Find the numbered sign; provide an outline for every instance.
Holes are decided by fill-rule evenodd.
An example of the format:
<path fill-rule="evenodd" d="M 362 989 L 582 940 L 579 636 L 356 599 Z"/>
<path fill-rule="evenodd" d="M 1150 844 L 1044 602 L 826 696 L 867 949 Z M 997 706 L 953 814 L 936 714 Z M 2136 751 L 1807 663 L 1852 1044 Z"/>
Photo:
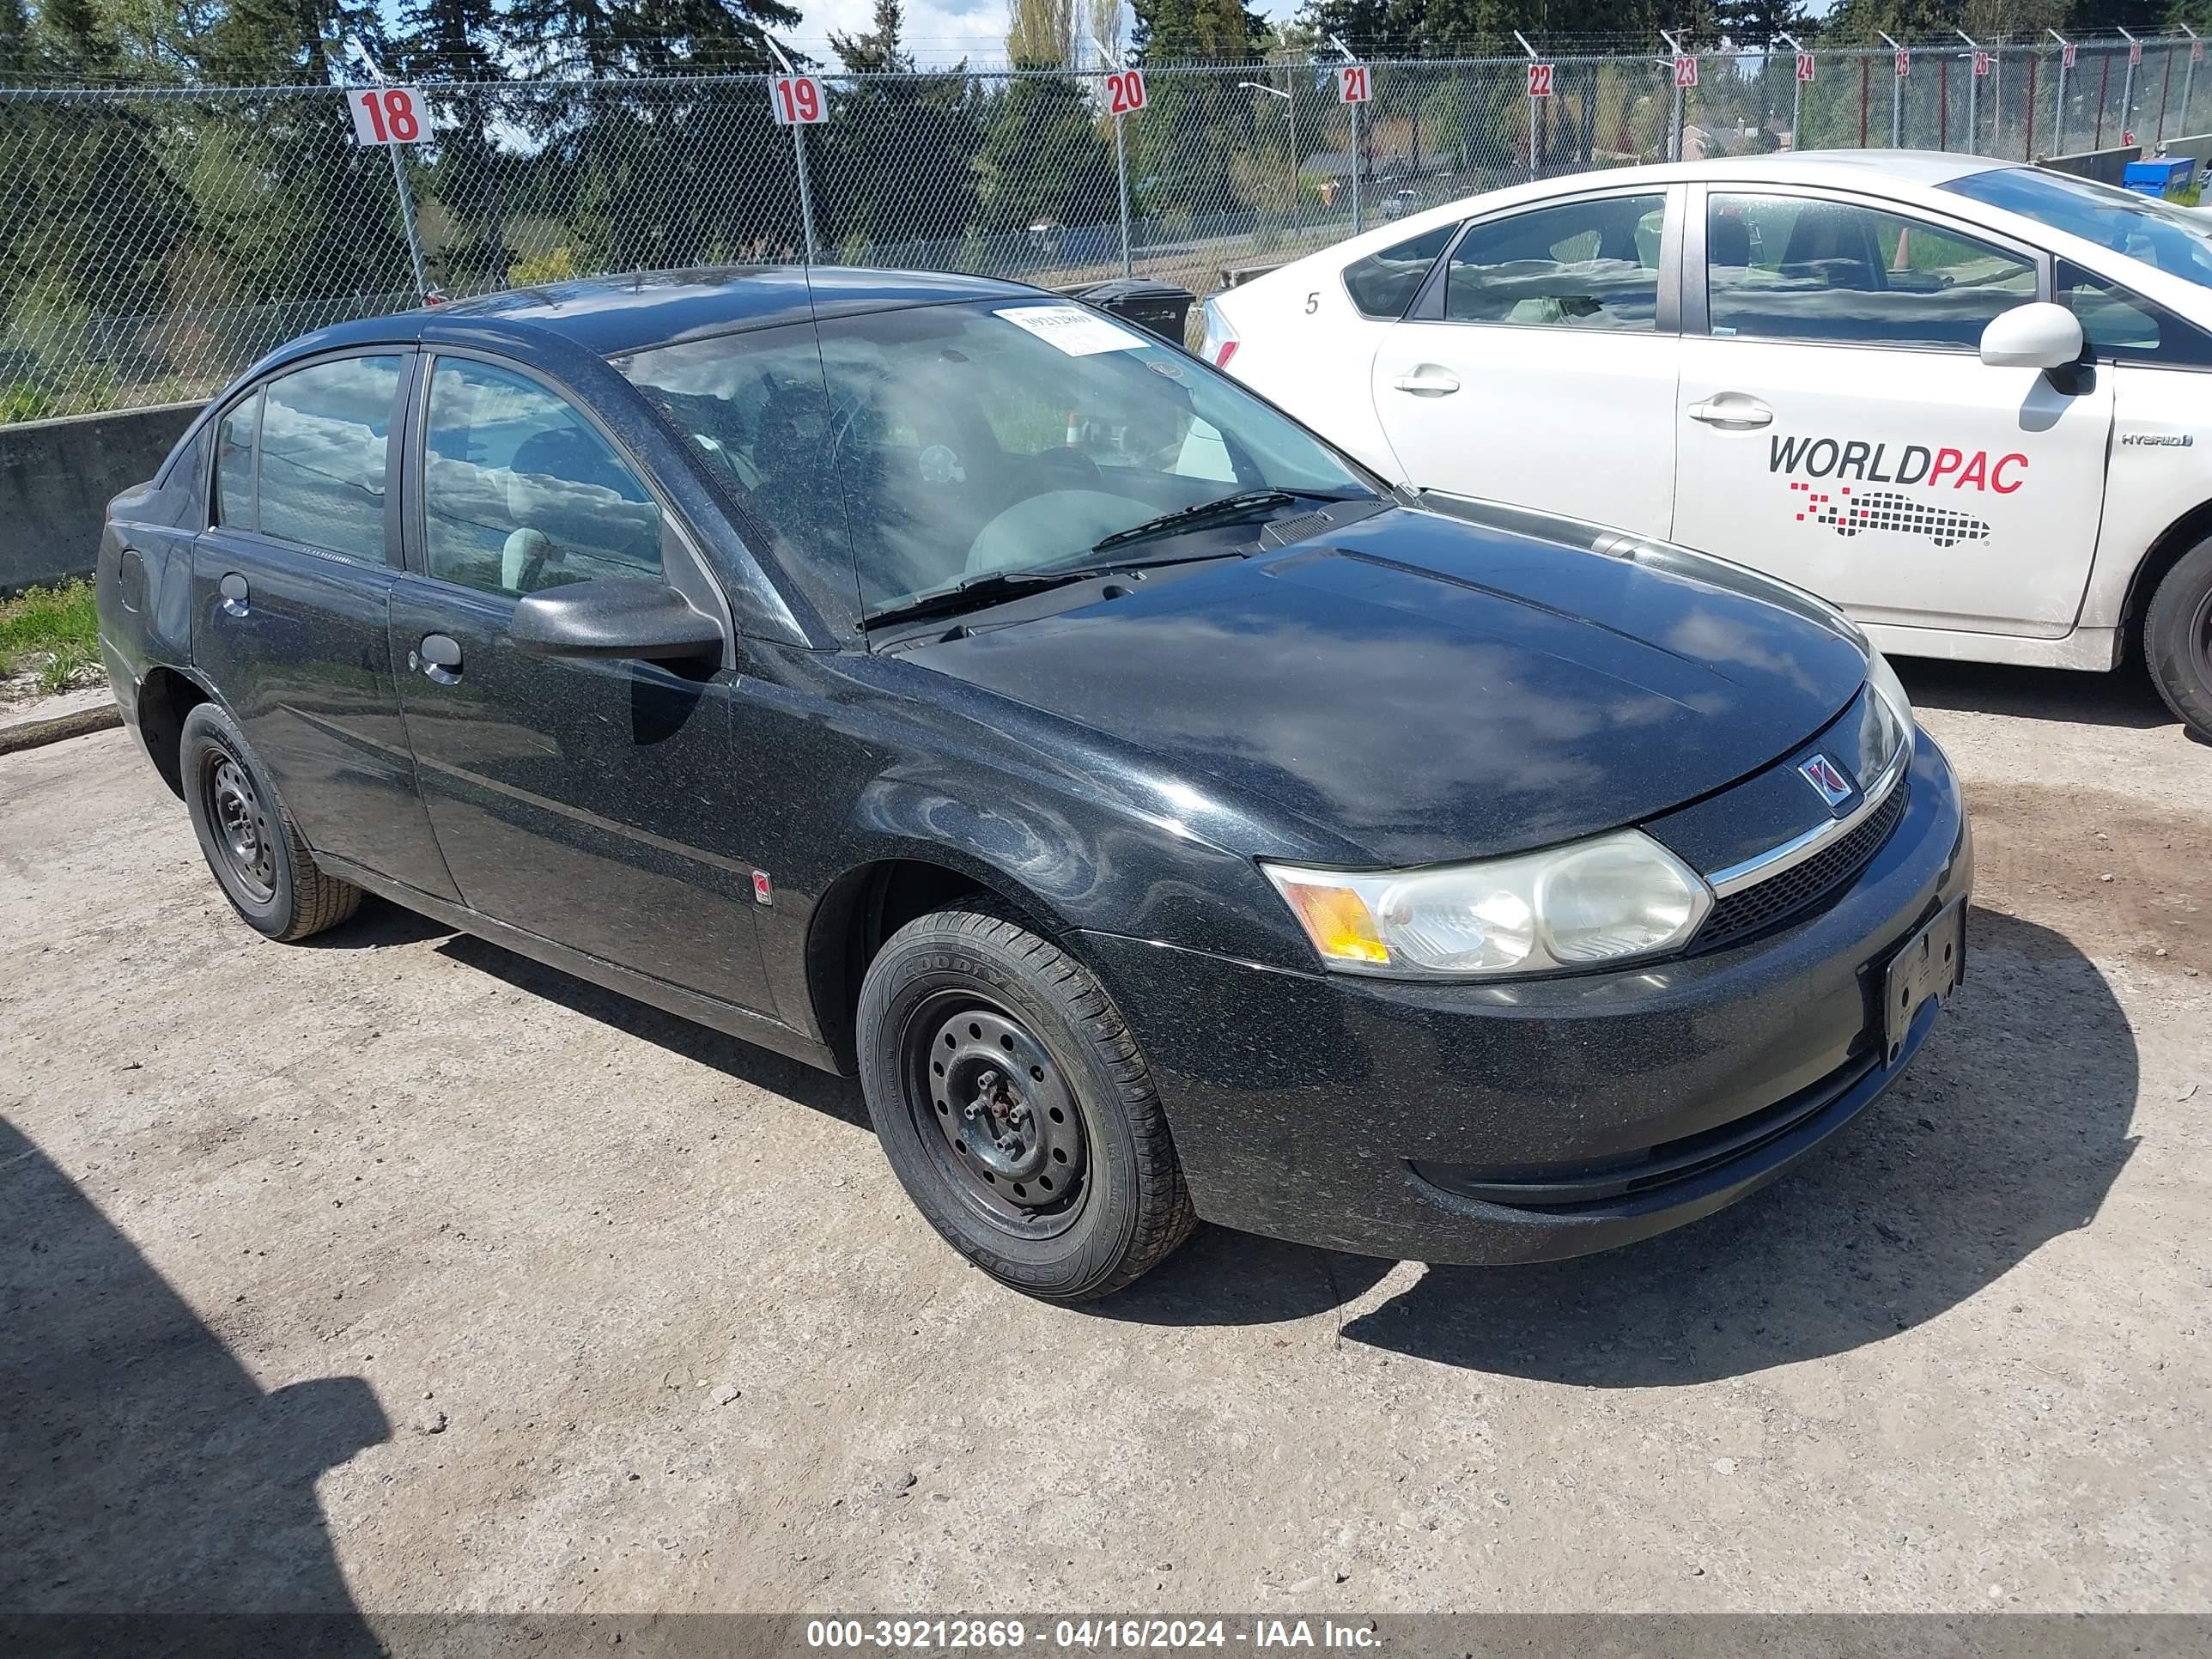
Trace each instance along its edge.
<path fill-rule="evenodd" d="M 2141 65 L 2142 58 L 2142 48 L 2140 42 L 2130 42 L 2128 63 L 2132 66 Z"/>
<path fill-rule="evenodd" d="M 1973 54 L 1973 75 L 1978 77 L 1986 77 L 1990 72 L 1990 53 L 1985 50 L 1977 49 Z"/>
<path fill-rule="evenodd" d="M 1900 50 L 1895 55 L 1894 72 L 1897 79 L 1909 78 L 1911 64 L 1911 56 L 1909 52 Z"/>
<path fill-rule="evenodd" d="M 1674 85 L 1679 88 L 1695 88 L 1698 82 L 1697 58 L 1682 54 L 1673 58 Z"/>
<path fill-rule="evenodd" d="M 2063 46 L 2062 55 L 2062 68 L 2070 70 L 2075 65 L 2077 48 L 2074 44 L 2068 43 Z"/>
<path fill-rule="evenodd" d="M 1815 80 L 1815 61 L 1814 54 L 1808 52 L 1797 54 L 1796 61 L 1796 80 L 1800 82 L 1810 83 Z"/>
<path fill-rule="evenodd" d="M 356 142 L 363 145 L 406 144 L 424 142 L 429 136 L 428 121 L 422 115 L 422 106 L 418 90 L 411 88 L 392 86 L 354 89 L 347 94 Z"/>
<path fill-rule="evenodd" d="M 1142 72 L 1137 70 L 1129 70 L 1109 74 L 1105 81 L 1110 114 L 1125 115 L 1141 111 L 1146 104 L 1146 92 Z"/>
<path fill-rule="evenodd" d="M 1340 101 L 1347 104 L 1358 104 L 1369 101 L 1371 94 L 1370 71 L 1369 65 L 1358 64 L 1339 65 L 1336 75 Z"/>
<path fill-rule="evenodd" d="M 1547 98 L 1553 95 L 1554 64 L 1548 63 L 1530 62 L 1527 67 L 1528 95 L 1531 98 Z"/>
<path fill-rule="evenodd" d="M 2201 40 L 2192 40 L 2189 61 L 2194 63 L 2200 63 L 2203 61 L 2204 52 L 2204 43 Z"/>
<path fill-rule="evenodd" d="M 811 76 L 775 76 L 770 81 L 771 111 L 777 125 L 799 125 L 819 124 L 827 118 L 827 105 L 821 82 Z"/>

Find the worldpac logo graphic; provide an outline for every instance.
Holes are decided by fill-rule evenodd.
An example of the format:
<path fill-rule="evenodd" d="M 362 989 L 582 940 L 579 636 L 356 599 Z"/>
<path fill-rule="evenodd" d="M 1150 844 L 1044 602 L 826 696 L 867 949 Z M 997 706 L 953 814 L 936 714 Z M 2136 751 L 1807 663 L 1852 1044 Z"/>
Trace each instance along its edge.
<path fill-rule="evenodd" d="M 1832 496 L 1802 481 L 1791 481 L 1790 490 L 1806 492 L 1805 507 L 1795 515 L 1800 522 L 1808 518 L 1846 538 L 1868 531 L 1886 531 L 1925 536 L 1939 547 L 1947 548 L 1965 541 L 1990 539 L 1991 527 L 1985 522 L 1961 513 L 1919 502 L 1894 491 L 1880 491 L 1854 498 L 1849 486 L 1840 486 Z"/>

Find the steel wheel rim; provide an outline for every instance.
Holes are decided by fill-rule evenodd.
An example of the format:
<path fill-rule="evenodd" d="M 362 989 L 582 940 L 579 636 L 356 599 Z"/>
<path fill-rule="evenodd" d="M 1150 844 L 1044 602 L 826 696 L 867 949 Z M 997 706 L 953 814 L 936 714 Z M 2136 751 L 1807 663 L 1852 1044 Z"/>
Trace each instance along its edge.
<path fill-rule="evenodd" d="M 935 994 L 916 1007 L 901 1030 L 900 1075 L 908 1111 L 927 1156 L 970 1212 L 1000 1231 L 1024 1239 L 1048 1239 L 1073 1227 L 1089 1198 L 1090 1139 L 1081 1109 L 1063 1069 L 1022 1020 L 1002 1005 L 977 992 L 964 989 Z"/>
<path fill-rule="evenodd" d="M 2194 617 L 2187 631 L 2187 645 L 2191 666 L 2198 684 L 2212 695 L 2212 589 L 2209 589 L 2198 600 Z"/>
<path fill-rule="evenodd" d="M 204 774 L 204 793 L 215 845 L 228 873 L 255 902 L 266 903 L 274 898 L 276 873 L 270 816 L 249 774 L 232 755 L 220 750 L 210 756 Z"/>

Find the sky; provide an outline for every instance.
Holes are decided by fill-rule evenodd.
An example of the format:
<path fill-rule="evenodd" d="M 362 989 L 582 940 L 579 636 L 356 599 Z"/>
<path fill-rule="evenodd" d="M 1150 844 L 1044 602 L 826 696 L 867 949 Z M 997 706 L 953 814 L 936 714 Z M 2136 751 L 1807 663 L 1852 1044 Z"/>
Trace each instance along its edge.
<path fill-rule="evenodd" d="M 1006 18 L 1006 0 L 905 0 L 904 45 L 923 67 L 938 67 L 965 57 L 979 64 L 1002 63 Z M 861 33 L 872 25 L 874 0 L 794 0 L 803 12 L 803 22 L 783 36 L 833 66 L 836 61 L 827 43 L 830 32 Z M 1303 0 L 1256 0 L 1255 9 L 1269 18 L 1287 18 L 1297 9 Z"/>

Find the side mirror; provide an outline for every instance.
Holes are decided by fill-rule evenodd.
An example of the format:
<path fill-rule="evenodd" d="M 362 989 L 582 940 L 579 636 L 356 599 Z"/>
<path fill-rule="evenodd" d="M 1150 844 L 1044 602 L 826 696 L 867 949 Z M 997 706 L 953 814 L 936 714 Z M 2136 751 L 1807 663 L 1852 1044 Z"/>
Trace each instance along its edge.
<path fill-rule="evenodd" d="M 720 662 L 725 641 L 720 624 L 694 609 L 680 592 L 659 582 L 634 578 L 607 578 L 569 583 L 525 596 L 517 603 L 507 633 L 515 647 L 529 654 L 546 657 L 633 659 L 658 661 Z"/>
<path fill-rule="evenodd" d="M 1988 323 L 1980 341 L 1980 359 L 1989 366 L 2055 369 L 2069 364 L 2080 358 L 2085 342 L 2079 319 L 2068 308 L 2051 301 L 2022 304 L 2002 313 Z"/>

